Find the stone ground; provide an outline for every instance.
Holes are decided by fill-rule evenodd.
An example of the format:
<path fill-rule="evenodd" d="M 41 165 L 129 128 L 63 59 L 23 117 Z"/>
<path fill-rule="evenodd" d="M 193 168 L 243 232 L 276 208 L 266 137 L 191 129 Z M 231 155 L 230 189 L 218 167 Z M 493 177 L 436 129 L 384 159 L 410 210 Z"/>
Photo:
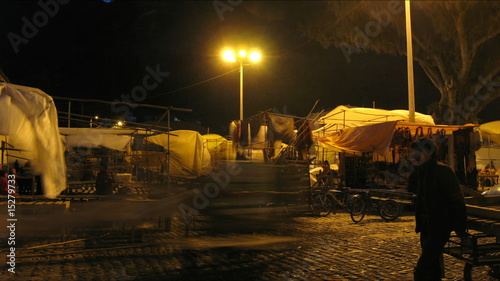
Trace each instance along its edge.
<path fill-rule="evenodd" d="M 37 237 L 32 233 L 23 238 L 20 232 L 17 237 L 21 244 L 16 250 L 16 274 L 9 273 L 5 265 L 0 272 L 0 280 L 12 281 L 17 280 L 65 280 L 114 280 L 118 281 L 129 280 L 412 280 L 412 270 L 420 253 L 418 237 L 414 232 L 414 219 L 409 211 L 393 222 L 385 222 L 377 215 L 368 215 L 360 224 L 354 224 L 347 213 L 339 213 L 320 218 L 307 215 L 294 216 L 274 212 L 256 216 L 238 216 L 216 215 L 195 217 L 187 233 L 182 218 L 174 215 L 170 232 L 156 226 L 158 221 L 151 219 L 142 225 L 142 235 L 130 236 L 130 229 L 123 226 L 118 228 L 108 225 L 104 228 L 91 230 L 71 230 L 70 243 L 50 245 L 61 241 L 60 237 Z M 463 262 L 445 255 L 446 278 L 450 280 L 462 280 Z M 473 271 L 474 280 L 496 280 L 488 276 L 488 267 L 476 267 Z M 2 244 L 2 259 L 6 260 L 7 248 Z M 84 237 L 88 240 L 76 240 Z"/>

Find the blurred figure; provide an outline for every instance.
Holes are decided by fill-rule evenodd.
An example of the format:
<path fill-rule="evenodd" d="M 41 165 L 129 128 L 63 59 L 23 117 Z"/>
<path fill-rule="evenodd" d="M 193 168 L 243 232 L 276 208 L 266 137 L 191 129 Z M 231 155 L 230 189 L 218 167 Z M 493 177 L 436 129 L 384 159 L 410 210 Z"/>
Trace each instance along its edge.
<path fill-rule="evenodd" d="M 7 173 L 5 170 L 1 170 L 0 173 L 0 194 L 3 195 L 8 195 L 8 186 Z"/>
<path fill-rule="evenodd" d="M 16 171 L 20 171 L 20 165 L 17 159 L 16 159 L 13 165 L 13 167 Z"/>
<path fill-rule="evenodd" d="M 106 165 L 102 165 L 100 169 L 100 171 L 97 175 L 96 180 L 96 194 L 99 195 L 107 195 L 112 194 L 113 189 L 113 185 L 115 182 L 115 178 L 111 170 L 108 169 Z"/>
<path fill-rule="evenodd" d="M 0 195 L 8 195 L 9 193 L 8 174 L 5 170 L 0 170 Z M 12 195 L 16 196 L 19 195 L 15 192 L 17 189 L 17 182 L 14 191 L 9 194 Z"/>
<path fill-rule="evenodd" d="M 442 257 L 443 249 L 450 236 L 452 230 L 462 237 L 466 236 L 466 204 L 458 180 L 452 169 L 445 165 L 437 162 L 437 147 L 429 138 L 424 138 L 413 141 L 410 161 L 415 168 L 409 179 L 409 191 L 416 193 L 416 232 L 420 234 L 420 239 L 422 251 L 414 272 L 414 280 L 441 280 L 444 273 Z"/>
<path fill-rule="evenodd" d="M 7 174 L 17 176 L 17 170 L 15 168 L 11 168 L 10 170 L 9 168 L 9 173 Z"/>
<path fill-rule="evenodd" d="M 86 167 L 83 172 L 80 180 L 83 181 L 92 181 L 96 179 L 96 177 L 94 173 L 90 167 Z"/>
<path fill-rule="evenodd" d="M 497 171 L 493 161 L 491 159 L 490 163 L 488 163 L 485 167 L 485 169 L 487 172 L 494 173 Z"/>

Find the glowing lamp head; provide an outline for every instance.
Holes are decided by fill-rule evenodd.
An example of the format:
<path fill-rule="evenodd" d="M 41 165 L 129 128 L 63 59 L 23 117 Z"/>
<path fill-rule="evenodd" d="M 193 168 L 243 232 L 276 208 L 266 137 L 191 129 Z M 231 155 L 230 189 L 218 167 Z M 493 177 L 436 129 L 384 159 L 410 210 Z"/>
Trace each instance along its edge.
<path fill-rule="evenodd" d="M 260 53 L 256 52 L 252 52 L 249 57 L 250 61 L 255 62 L 259 61 L 261 58 L 261 57 Z"/>
<path fill-rule="evenodd" d="M 246 57 L 247 52 L 244 50 L 240 50 L 239 52 L 239 56 L 242 58 Z"/>
<path fill-rule="evenodd" d="M 230 62 L 236 62 L 236 58 L 234 52 L 230 50 L 227 50 L 223 52 L 223 59 Z"/>

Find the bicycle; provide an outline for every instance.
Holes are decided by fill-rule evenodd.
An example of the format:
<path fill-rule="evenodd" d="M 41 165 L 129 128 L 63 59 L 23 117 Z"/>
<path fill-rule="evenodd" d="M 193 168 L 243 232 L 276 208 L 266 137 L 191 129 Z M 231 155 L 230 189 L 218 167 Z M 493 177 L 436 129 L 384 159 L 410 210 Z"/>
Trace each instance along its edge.
<path fill-rule="evenodd" d="M 396 201 L 392 199 L 388 198 L 373 198 L 372 191 L 367 191 L 362 193 L 351 202 L 351 219 L 356 223 L 361 222 L 369 209 L 376 208 L 379 215 L 385 221 L 393 221 L 398 218 L 401 212 L 401 208 L 400 204 Z"/>
<path fill-rule="evenodd" d="M 319 186 L 319 190 L 311 191 L 311 209 L 313 214 L 315 215 L 324 217 L 329 215 L 333 211 L 334 207 L 334 199 L 329 190 L 328 186 Z"/>
<path fill-rule="evenodd" d="M 339 189 L 337 185 L 330 185 L 322 181 L 318 181 L 316 187 L 316 182 L 311 188 L 311 209 L 313 214 L 321 217 L 327 216 L 332 212 L 336 213 L 336 209 L 340 207 L 346 210 L 351 215 L 351 219 L 355 222 L 357 222 L 357 218 L 359 211 L 353 210 L 352 206 L 355 199 L 361 196 L 358 194 L 351 194 L 350 189 L 344 187 Z M 335 186 L 338 188 L 333 188 Z"/>

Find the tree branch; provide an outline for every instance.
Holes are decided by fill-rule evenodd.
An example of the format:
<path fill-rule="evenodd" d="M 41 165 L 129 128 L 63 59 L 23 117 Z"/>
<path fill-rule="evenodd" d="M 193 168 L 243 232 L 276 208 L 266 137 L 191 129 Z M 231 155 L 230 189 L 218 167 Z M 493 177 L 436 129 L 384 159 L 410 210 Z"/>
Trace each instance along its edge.
<path fill-rule="evenodd" d="M 417 58 L 419 57 L 414 57 L 414 58 L 421 66 L 424 71 L 428 76 L 435 86 L 440 90 L 444 86 L 444 82 L 442 78 L 439 74 L 437 69 L 434 67 L 430 65 L 432 64 L 423 59 Z"/>
<path fill-rule="evenodd" d="M 467 76 L 470 71 L 472 63 L 472 58 L 475 54 L 471 54 L 469 49 L 468 40 L 465 30 L 464 22 L 465 16 L 465 11 L 457 7 L 457 16 L 455 20 L 455 25 L 457 30 L 458 44 L 460 48 L 460 52 L 462 64 L 459 72 L 459 76 L 458 76 L 461 81 L 465 81 Z"/>
<path fill-rule="evenodd" d="M 487 41 L 494 38 L 499 35 L 500 35 L 500 30 L 499 28 L 498 32 L 492 34 L 488 34 L 485 36 L 476 41 L 472 46 L 471 51 L 472 54 L 476 54 L 479 47 Z"/>

